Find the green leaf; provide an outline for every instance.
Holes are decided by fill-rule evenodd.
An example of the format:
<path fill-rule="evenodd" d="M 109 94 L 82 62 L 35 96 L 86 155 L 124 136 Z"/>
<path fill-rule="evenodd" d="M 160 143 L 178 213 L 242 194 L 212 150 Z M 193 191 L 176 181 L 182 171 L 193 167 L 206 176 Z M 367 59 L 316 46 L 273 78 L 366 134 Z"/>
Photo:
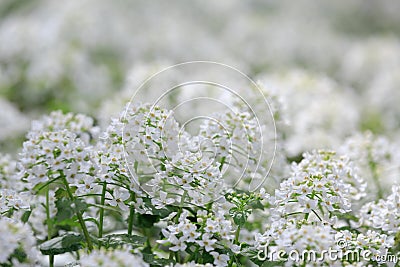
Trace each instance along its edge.
<path fill-rule="evenodd" d="M 246 257 L 253 258 L 258 256 L 256 255 L 260 252 L 259 251 L 253 248 L 254 249 L 250 248 L 242 248 L 241 252 L 239 253 L 242 255 Z"/>
<path fill-rule="evenodd" d="M 54 238 L 41 244 L 39 248 L 43 255 L 57 255 L 62 254 L 68 252 L 76 251 L 82 248 L 82 243 L 84 240 L 83 236 L 79 234 L 73 233 L 69 233 L 62 236 Z"/>
<path fill-rule="evenodd" d="M 396 253 L 400 251 L 400 231 L 396 233 L 394 240 L 395 241 L 394 244 L 393 248 L 392 248 L 395 253 L 396 251 Z"/>
<path fill-rule="evenodd" d="M 175 261 L 170 259 L 165 259 L 155 258 L 157 257 L 153 254 L 151 254 L 143 253 L 143 260 L 148 263 L 151 265 L 149 266 L 163 266 L 161 267 L 168 266 L 173 266 L 175 265 Z"/>
<path fill-rule="evenodd" d="M 72 226 L 73 227 L 80 227 L 80 225 L 78 221 L 76 216 L 73 216 L 73 217 L 66 219 L 63 220 L 59 222 L 55 223 L 56 225 L 65 230 L 70 230 Z"/>
<path fill-rule="evenodd" d="M 80 199 L 76 199 L 73 201 L 69 199 L 63 198 L 59 198 L 55 203 L 57 208 L 57 212 L 55 217 L 58 223 L 62 223 L 65 220 L 70 220 L 77 212 L 80 213 L 84 211 L 87 207 L 88 205 Z"/>
<path fill-rule="evenodd" d="M 9 256 L 9 260 L 10 258 L 12 259 L 16 259 L 21 263 L 25 262 L 27 258 L 27 255 L 22 247 L 19 247 L 15 249 L 13 253 Z M 14 265 L 9 265 L 12 266 Z"/>
<path fill-rule="evenodd" d="M 243 226 L 246 222 L 247 220 L 247 216 L 248 216 L 246 211 L 241 211 L 234 207 L 235 208 L 231 208 L 229 212 L 230 215 L 233 219 L 235 224 L 239 226 Z"/>
<path fill-rule="evenodd" d="M 150 228 L 156 223 L 160 220 L 160 217 L 156 215 L 142 214 L 140 214 L 136 213 L 134 217 L 134 225 L 140 228 Z"/>
<path fill-rule="evenodd" d="M 261 266 L 262 267 L 271 267 L 284 266 L 284 263 L 283 262 L 273 261 L 268 261 L 264 262 Z"/>
<path fill-rule="evenodd" d="M 241 212 L 242 213 L 237 213 L 233 218 L 234 221 L 236 225 L 241 226 L 243 226 L 246 222 L 247 218 L 245 213 Z"/>
<path fill-rule="evenodd" d="M 87 208 L 88 207 L 87 203 L 80 199 L 76 199 L 74 200 L 75 208 L 75 212 L 80 212 L 78 213 L 84 212 Z"/>
<path fill-rule="evenodd" d="M 177 208 L 172 206 L 168 206 L 162 209 L 157 209 L 153 208 L 152 211 L 153 215 L 157 215 L 161 218 L 165 218 L 169 216 L 172 212 L 177 211 Z"/>
<path fill-rule="evenodd" d="M 58 189 L 57 189 L 55 193 L 55 197 L 56 199 L 67 198 L 69 197 L 67 192 L 64 188 L 60 188 Z"/>
<path fill-rule="evenodd" d="M 119 213 L 120 211 L 120 209 L 115 207 L 104 205 L 102 205 L 94 203 L 90 203 L 90 204 L 87 205 L 90 206 L 91 206 L 103 209 L 110 211 Z"/>
<path fill-rule="evenodd" d="M 99 227 L 99 223 L 95 218 L 89 217 L 87 218 L 85 218 L 84 221 L 87 221 L 92 222 L 98 227 Z"/>
<path fill-rule="evenodd" d="M 24 212 L 21 218 L 21 220 L 24 224 L 25 223 L 29 220 L 29 218 L 32 212 L 32 210 L 27 210 L 29 211 Z"/>
<path fill-rule="evenodd" d="M 59 199 L 57 199 L 55 203 L 57 208 L 57 212 L 55 217 L 56 221 L 61 223 L 63 221 L 72 218 L 74 215 L 74 211 L 72 207 L 73 202 L 69 199 L 61 198 Z"/>
<path fill-rule="evenodd" d="M 148 238 L 140 236 L 135 235 L 121 234 L 110 234 L 98 240 L 100 246 L 102 246 L 106 248 L 115 248 L 120 247 L 124 245 L 129 244 L 135 247 L 143 246 L 146 242 Z"/>
<path fill-rule="evenodd" d="M 201 258 L 204 264 L 205 263 L 213 263 L 214 259 L 214 258 L 211 254 L 207 253 L 203 253 L 201 256 Z"/>
<path fill-rule="evenodd" d="M 253 209 L 257 209 L 264 210 L 264 206 L 263 205 L 260 201 L 260 199 L 259 201 L 258 199 L 253 201 L 248 205 Z"/>

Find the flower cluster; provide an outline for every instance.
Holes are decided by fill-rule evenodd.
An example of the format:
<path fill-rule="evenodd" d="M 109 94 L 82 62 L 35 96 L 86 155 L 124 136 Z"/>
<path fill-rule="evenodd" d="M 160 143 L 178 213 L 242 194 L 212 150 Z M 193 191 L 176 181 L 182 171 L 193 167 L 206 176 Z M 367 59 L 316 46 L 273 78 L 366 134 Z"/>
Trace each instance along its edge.
<path fill-rule="evenodd" d="M 275 192 L 275 196 L 271 198 L 271 203 L 273 207 L 274 216 L 281 217 L 285 217 L 289 214 L 296 213 L 316 215 L 319 220 L 325 220 L 332 219 L 330 216 L 336 213 L 345 213 L 350 211 L 351 207 L 351 201 L 360 199 L 364 195 L 365 184 L 352 167 L 352 164 L 347 157 L 341 156 L 337 156 L 335 152 L 322 150 L 303 154 L 304 159 L 298 164 L 293 164 L 290 178 L 282 182 L 279 188 Z"/>
<path fill-rule="evenodd" d="M 376 257 L 394 251 L 394 235 L 399 229 L 397 217 L 398 186 L 387 199 L 366 204 L 359 212 L 351 210 L 365 195 L 366 184 L 359 174 L 359 169 L 366 170 L 361 160 L 354 165 L 356 151 L 364 151 L 360 145 L 350 146 L 348 141 L 340 154 L 327 150 L 314 150 L 303 154 L 299 162 L 292 162 L 289 178 L 285 178 L 270 196 L 271 188 L 266 187 L 254 192 L 232 187 L 236 179 L 243 177 L 238 186 L 249 186 L 267 173 L 262 128 L 251 114 L 240 108 L 223 113 L 213 114 L 215 120 L 209 120 L 201 124 L 197 135 L 189 134 L 176 120 L 172 111 L 147 104 L 128 105 L 120 118 L 112 120 L 108 128 L 101 135 L 89 117 L 55 112 L 34 123 L 16 163 L 5 155 L 0 167 L 4 188 L 0 189 L 2 215 L 28 222 L 21 225 L 32 230 L 42 252 L 49 255 L 50 266 L 56 255 L 83 249 L 83 255 L 77 262 L 80 266 L 101 265 L 125 266 L 132 262 L 145 266 L 149 264 L 161 266 L 185 264 L 198 264 L 218 266 L 229 266 L 250 260 L 258 264 L 264 263 L 258 253 L 267 246 L 273 249 L 286 251 L 311 249 L 321 251 L 337 247 L 337 238 L 347 239 L 352 249 L 370 250 Z M 341 260 L 326 261 L 321 264 L 338 266 L 355 263 Z M 384 162 L 387 156 L 375 153 L 370 159 L 368 152 L 365 157 L 376 162 Z M 112 233 L 119 229 L 128 234 Z M 299 262 L 287 261 L 288 266 Z M 374 232 L 374 228 L 385 233 Z M 347 150 L 350 157 L 344 155 Z"/>
<path fill-rule="evenodd" d="M 0 214 L 4 214 L 8 212 L 11 212 L 15 210 L 27 210 L 30 208 L 29 203 L 29 195 L 25 194 L 22 194 L 10 189 L 4 189 L 0 188 L 0 198 L 1 202 L 0 207 Z"/>
<path fill-rule="evenodd" d="M 0 217 L 0 236 L 2 241 L 0 245 L 0 264 L 3 266 L 35 266 L 35 264 L 38 259 L 38 254 L 36 250 L 36 240 L 29 226 L 19 221 L 13 220 L 8 218 Z"/>
<path fill-rule="evenodd" d="M 0 106 L 2 107 L 2 111 L 0 114 L 0 126 L 2 127 L 2 131 L 0 133 L 0 143 L 4 145 L 7 141 L 12 140 L 17 136 L 22 136 L 27 129 L 28 121 L 27 116 L 21 113 L 14 104 L 6 100 L 7 99 L 0 98 Z"/>
<path fill-rule="evenodd" d="M 19 191 L 24 189 L 25 185 L 18 179 L 18 175 L 16 175 L 17 171 L 17 163 L 10 155 L 4 154 L 0 154 L 0 187 L 4 189 L 12 189 L 17 190 Z"/>
<path fill-rule="evenodd" d="M 92 159 L 92 151 L 89 146 L 91 135 L 95 135 L 98 128 L 93 126 L 93 120 L 89 117 L 79 114 L 75 115 L 71 113 L 65 114 L 59 112 L 52 112 L 49 116 L 45 116 L 39 120 L 33 121 L 31 129 L 27 135 L 28 140 L 24 142 L 23 147 L 19 158 L 20 168 L 23 176 L 27 181 L 32 190 L 36 185 L 42 184 L 61 177 L 65 177 L 70 184 L 83 188 L 79 184 L 87 184 L 87 180 L 94 175 L 95 169 L 95 165 Z"/>
<path fill-rule="evenodd" d="M 214 264 L 217 266 L 226 266 L 230 258 L 228 254 L 233 252 L 238 253 L 240 248 L 233 243 L 234 239 L 234 229 L 231 221 L 226 219 L 223 210 L 219 209 L 219 212 L 207 214 L 207 211 L 198 211 L 196 215 L 198 221 L 194 222 L 189 221 L 191 216 L 187 211 L 183 211 L 177 218 L 177 222 L 169 225 L 164 229 L 162 229 L 162 233 L 165 238 L 166 239 L 157 241 L 162 244 L 169 244 L 169 250 L 176 252 L 185 252 L 189 253 L 190 259 L 198 261 L 198 252 L 209 253 L 214 259 Z M 229 253 L 228 251 L 233 251 Z"/>
<path fill-rule="evenodd" d="M 44 116 L 38 120 L 33 121 L 32 124 L 29 135 L 33 135 L 35 133 L 46 132 L 50 132 L 61 131 L 67 129 L 75 134 L 87 144 L 89 144 L 90 140 L 94 139 L 98 136 L 100 128 L 94 125 L 94 121 L 91 117 L 81 114 L 68 113 L 64 114 L 63 112 L 59 111 L 54 111 L 47 115 Z"/>
<path fill-rule="evenodd" d="M 381 230 L 390 234 L 397 233 L 400 229 L 400 186 L 398 184 L 392 188 L 392 194 L 385 199 L 379 199 L 378 202 L 370 202 L 364 205 L 360 210 L 359 214 L 361 223 L 368 226 Z"/>
<path fill-rule="evenodd" d="M 301 253 L 307 250 L 315 251 L 317 253 L 316 258 L 317 259 L 321 257 L 321 253 L 330 249 L 335 249 L 335 232 L 329 225 L 319 224 L 299 223 L 293 220 L 284 225 L 279 231 L 270 231 L 262 235 L 256 235 L 256 245 L 260 252 L 258 257 L 268 257 L 271 255 L 261 255 L 267 253 L 266 247 L 272 251 L 285 251 L 286 253 L 282 259 L 276 258 L 268 259 L 274 261 L 278 261 L 288 257 L 291 251 L 297 251 Z M 300 265 L 307 262 L 307 259 L 297 259 L 289 258 L 287 262 L 287 267 L 296 264 Z M 325 259 L 325 262 L 321 263 L 323 265 L 328 266 L 333 263 L 328 261 L 330 259 Z"/>
<path fill-rule="evenodd" d="M 341 86 L 332 79 L 323 75 L 300 69 L 294 69 L 262 76 L 261 75 L 260 79 L 267 94 L 277 97 L 283 108 L 280 111 L 287 122 L 285 125 L 279 125 L 278 129 L 284 137 L 285 140 L 283 144 L 287 153 L 291 158 L 302 154 L 303 152 L 323 147 L 331 149 L 340 145 L 343 139 L 356 130 L 359 122 L 359 113 L 356 106 L 352 104 L 355 100 L 355 95 Z M 313 99 L 312 103 L 308 99 Z M 329 98 L 325 97 L 329 94 Z"/>
<path fill-rule="evenodd" d="M 339 232 L 336 236 L 337 240 L 341 240 L 343 242 L 339 243 L 342 249 L 349 251 L 357 251 L 361 252 L 365 251 L 369 253 L 364 255 L 369 257 L 373 261 L 380 262 L 379 257 L 387 254 L 389 249 L 394 246 L 394 241 L 393 237 L 388 236 L 385 234 L 381 234 L 375 231 L 369 230 L 365 233 L 355 234 L 347 230 Z"/>
<path fill-rule="evenodd" d="M 102 165 L 107 167 L 109 172 L 115 170 L 113 177 L 128 179 L 131 187 L 136 189 L 137 196 L 136 201 L 136 207 L 139 212 L 146 212 L 146 207 L 142 205 L 141 190 L 137 187 L 141 185 L 151 196 L 151 202 L 157 209 L 161 209 L 170 204 L 184 202 L 192 202 L 202 205 L 220 196 L 222 180 L 219 162 L 215 163 L 212 154 L 202 153 L 200 146 L 204 138 L 195 136 L 191 137 L 188 133 L 180 131 L 177 123 L 170 112 L 157 106 L 143 105 L 138 106 L 128 106 L 124 115 L 120 120 L 114 120 L 106 133 L 105 148 L 119 153 L 105 153 L 101 154 Z M 108 159 L 107 155 L 111 155 L 115 158 Z"/>
<path fill-rule="evenodd" d="M 47 132 L 36 133 L 32 132 L 28 141 L 24 142 L 23 149 L 20 156 L 20 160 L 22 167 L 25 171 L 24 176 L 32 189 L 39 184 L 48 182 L 61 177 L 65 177 L 70 184 L 78 184 L 88 176 L 91 176 L 94 168 L 91 160 L 90 153 L 85 144 L 82 140 L 78 138 L 76 134 L 67 130 Z"/>
<path fill-rule="evenodd" d="M 265 177 L 267 172 L 265 167 L 267 159 L 263 153 L 264 152 L 262 131 L 260 123 L 255 115 L 251 113 L 251 110 L 247 110 L 239 106 L 225 113 L 215 114 L 212 120 L 207 121 L 201 125 L 200 135 L 209 140 L 213 140 L 213 143 L 216 147 L 216 158 L 219 162 L 228 164 L 224 169 L 229 180 L 225 182 L 233 184 L 237 183 L 245 176 L 247 180 L 241 181 L 247 184 L 256 183 L 261 183 Z"/>
<path fill-rule="evenodd" d="M 341 217 L 350 213 L 352 201 L 357 200 L 364 196 L 365 183 L 358 175 L 348 157 L 338 155 L 332 151 L 319 150 L 303 154 L 303 159 L 298 163 L 293 163 L 290 177 L 282 182 L 274 195 L 265 197 L 271 203 L 269 223 L 265 232 L 255 234 L 255 241 L 252 245 L 260 251 L 264 251 L 266 247 L 275 251 L 286 251 L 286 258 L 292 249 L 298 251 L 312 250 L 318 253 L 332 249 L 338 249 L 335 236 L 341 233 L 338 229 Z M 306 263 L 307 259 L 298 259 L 301 261 L 294 261 L 289 257 L 286 262 L 289 266 Z M 327 259 L 318 263 L 329 267 L 340 262 Z M 318 254 L 316 259 L 323 256 Z"/>
<path fill-rule="evenodd" d="M 84 254 L 77 265 L 73 265 L 78 267 L 107 266 L 123 267 L 128 266 L 132 266 L 145 267 L 150 266 L 137 256 L 136 256 L 131 253 L 129 248 L 120 248 L 122 249 L 111 250 L 107 250 L 103 249 L 94 251 L 89 254 Z"/>
<path fill-rule="evenodd" d="M 377 136 L 368 131 L 363 134 L 356 134 L 347 139 L 345 143 L 340 149 L 341 153 L 347 155 L 353 162 L 359 171 L 361 176 L 368 182 L 368 197 L 374 199 L 377 197 L 381 198 L 388 193 L 389 193 L 392 182 L 398 178 L 398 172 L 400 169 L 400 161 L 399 146 L 397 143 L 389 141 L 389 139 L 383 136 Z"/>

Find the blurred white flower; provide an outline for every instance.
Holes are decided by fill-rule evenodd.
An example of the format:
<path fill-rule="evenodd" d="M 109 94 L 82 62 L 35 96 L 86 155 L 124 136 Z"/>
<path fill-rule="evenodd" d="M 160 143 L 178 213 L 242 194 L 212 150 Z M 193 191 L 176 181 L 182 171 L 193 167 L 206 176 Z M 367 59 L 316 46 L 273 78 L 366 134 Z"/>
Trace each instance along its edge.
<path fill-rule="evenodd" d="M 140 257 L 131 253 L 129 247 L 119 249 L 113 250 L 102 249 L 93 251 L 89 254 L 83 254 L 81 258 L 78 263 L 78 267 L 82 267 L 105 266 L 109 267 L 113 266 L 117 267 L 121 266 L 132 266 L 145 267 L 150 266 L 143 261 Z"/>
<path fill-rule="evenodd" d="M 294 70 L 261 76 L 260 79 L 264 89 L 267 93 L 275 96 L 283 103 L 281 113 L 288 122 L 288 126 L 278 127 L 278 131 L 283 133 L 284 137 L 283 142 L 285 149 L 290 157 L 297 156 L 308 150 L 323 148 L 328 149 L 332 149 L 337 146 L 349 135 L 357 129 L 359 121 L 359 101 L 349 88 L 344 88 L 339 84 L 327 77 L 302 70 Z"/>
<path fill-rule="evenodd" d="M 11 139 L 20 136 L 22 136 L 25 131 L 29 128 L 29 118 L 18 110 L 12 103 L 0 97 L 0 105 L 1 109 L 0 116 L 0 129 L 1 127 L 0 136 L 0 142 L 4 142 L 8 139 Z"/>

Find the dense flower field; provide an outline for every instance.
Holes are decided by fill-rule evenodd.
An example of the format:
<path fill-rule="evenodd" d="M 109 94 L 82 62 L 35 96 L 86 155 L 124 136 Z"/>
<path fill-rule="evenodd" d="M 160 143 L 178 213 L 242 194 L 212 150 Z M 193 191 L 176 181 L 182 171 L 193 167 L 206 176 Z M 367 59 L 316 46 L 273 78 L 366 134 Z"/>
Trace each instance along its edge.
<path fill-rule="evenodd" d="M 4 0 L 0 8 L 0 266 L 291 266 L 398 266 L 400 254 L 400 54 L 400 3 L 393 1 L 339 1 L 320 3 L 309 1 L 138 1 L 74 0 L 63 3 L 47 0 L 20 1 Z"/>

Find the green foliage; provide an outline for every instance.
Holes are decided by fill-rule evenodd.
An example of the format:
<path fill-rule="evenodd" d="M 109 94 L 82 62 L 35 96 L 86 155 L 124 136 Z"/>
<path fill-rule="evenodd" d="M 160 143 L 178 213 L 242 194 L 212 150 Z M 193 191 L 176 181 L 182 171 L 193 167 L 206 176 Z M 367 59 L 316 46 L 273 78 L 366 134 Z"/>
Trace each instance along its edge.
<path fill-rule="evenodd" d="M 76 251 L 82 248 L 82 242 L 84 241 L 84 237 L 82 235 L 74 233 L 69 233 L 62 236 L 57 237 L 45 242 L 40 245 L 40 251 L 45 255 L 57 255 L 69 252 Z"/>
<path fill-rule="evenodd" d="M 137 247 L 142 246 L 146 243 L 147 239 L 146 237 L 139 236 L 135 235 L 121 234 L 111 234 L 97 240 L 98 244 L 98 245 L 102 247 L 109 248 L 116 248 L 121 247 L 127 244 L 131 245 L 133 247 Z"/>
<path fill-rule="evenodd" d="M 149 263 L 151 267 L 166 266 L 170 266 L 172 263 L 174 266 L 175 262 L 174 260 L 166 259 L 161 259 L 151 253 L 143 253 L 143 260 L 148 263 Z"/>
<path fill-rule="evenodd" d="M 254 193 L 247 192 L 239 190 L 235 190 L 237 191 L 230 193 L 226 195 L 227 200 L 236 206 L 229 210 L 229 214 L 233 219 L 234 223 L 240 227 L 244 226 L 246 222 L 248 217 L 254 209 L 259 209 L 263 211 L 264 207 L 260 201 L 260 198 L 258 194 Z"/>
<path fill-rule="evenodd" d="M 80 199 L 76 199 L 72 200 L 66 197 L 65 193 L 63 189 L 58 189 L 56 195 L 57 199 L 55 203 L 57 208 L 57 212 L 55 218 L 56 224 L 66 226 L 77 226 L 75 213 L 82 213 L 89 206 Z"/>

